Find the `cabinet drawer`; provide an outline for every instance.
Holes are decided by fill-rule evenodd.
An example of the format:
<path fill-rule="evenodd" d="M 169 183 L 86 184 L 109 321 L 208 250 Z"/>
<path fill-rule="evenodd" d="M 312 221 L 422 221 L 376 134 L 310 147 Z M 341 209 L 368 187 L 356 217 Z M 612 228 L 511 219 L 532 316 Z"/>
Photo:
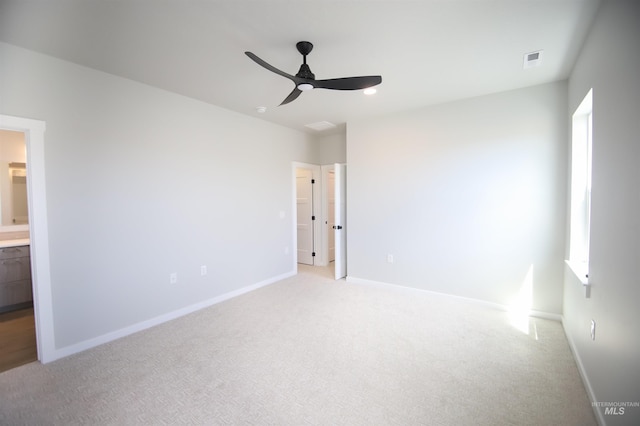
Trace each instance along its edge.
<path fill-rule="evenodd" d="M 22 280 L 8 283 L 0 283 L 0 307 L 12 305 L 32 301 L 32 295 L 31 280 Z"/>
<path fill-rule="evenodd" d="M 9 259 L 21 257 L 30 257 L 30 246 L 18 246 L 16 247 L 10 247 L 0 248 L 0 259 Z"/>
<path fill-rule="evenodd" d="M 0 283 L 22 280 L 27 280 L 31 278 L 30 257 L 21 257 L 23 258 L 4 259 L 0 260 Z"/>

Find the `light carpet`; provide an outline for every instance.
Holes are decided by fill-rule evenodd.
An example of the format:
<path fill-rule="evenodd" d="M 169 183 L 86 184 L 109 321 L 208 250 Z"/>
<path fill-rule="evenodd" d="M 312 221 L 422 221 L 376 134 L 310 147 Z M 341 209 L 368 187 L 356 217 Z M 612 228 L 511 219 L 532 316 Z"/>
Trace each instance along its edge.
<path fill-rule="evenodd" d="M 596 425 L 596 421 L 560 323 L 531 317 L 527 334 L 512 326 L 508 314 L 471 301 L 424 292 L 352 284 L 331 279 L 324 268 L 300 267 L 298 275 L 189 315 L 50 364 L 32 363 L 0 374 L 0 425 L 469 425 Z"/>

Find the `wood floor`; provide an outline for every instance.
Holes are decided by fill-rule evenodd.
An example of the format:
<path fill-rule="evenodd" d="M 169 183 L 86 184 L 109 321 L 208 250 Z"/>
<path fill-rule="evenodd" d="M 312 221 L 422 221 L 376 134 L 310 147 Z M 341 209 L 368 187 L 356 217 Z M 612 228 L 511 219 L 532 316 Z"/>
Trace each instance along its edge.
<path fill-rule="evenodd" d="M 32 362 L 37 360 L 34 313 L 33 307 L 0 314 L 0 373 L 27 363 Z"/>

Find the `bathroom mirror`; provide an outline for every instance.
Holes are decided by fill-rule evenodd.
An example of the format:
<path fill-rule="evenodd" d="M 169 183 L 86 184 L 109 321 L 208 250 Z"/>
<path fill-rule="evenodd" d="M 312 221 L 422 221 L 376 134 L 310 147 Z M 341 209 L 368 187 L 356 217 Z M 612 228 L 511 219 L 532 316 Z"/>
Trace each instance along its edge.
<path fill-rule="evenodd" d="M 28 224 L 28 210 L 26 182 L 26 146 L 24 133 L 0 129 L 0 231 L 7 231 L 23 229 Z"/>

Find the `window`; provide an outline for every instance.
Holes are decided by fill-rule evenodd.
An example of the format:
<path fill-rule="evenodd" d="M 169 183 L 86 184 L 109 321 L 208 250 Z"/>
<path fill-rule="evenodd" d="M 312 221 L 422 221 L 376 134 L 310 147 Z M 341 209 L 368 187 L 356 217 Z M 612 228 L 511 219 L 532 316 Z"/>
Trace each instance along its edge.
<path fill-rule="evenodd" d="M 591 192 L 592 135 L 592 90 L 590 90 L 576 110 L 572 117 L 571 169 L 571 183 L 570 252 L 568 264 L 584 285 L 588 283 L 589 252 L 590 230 Z"/>

